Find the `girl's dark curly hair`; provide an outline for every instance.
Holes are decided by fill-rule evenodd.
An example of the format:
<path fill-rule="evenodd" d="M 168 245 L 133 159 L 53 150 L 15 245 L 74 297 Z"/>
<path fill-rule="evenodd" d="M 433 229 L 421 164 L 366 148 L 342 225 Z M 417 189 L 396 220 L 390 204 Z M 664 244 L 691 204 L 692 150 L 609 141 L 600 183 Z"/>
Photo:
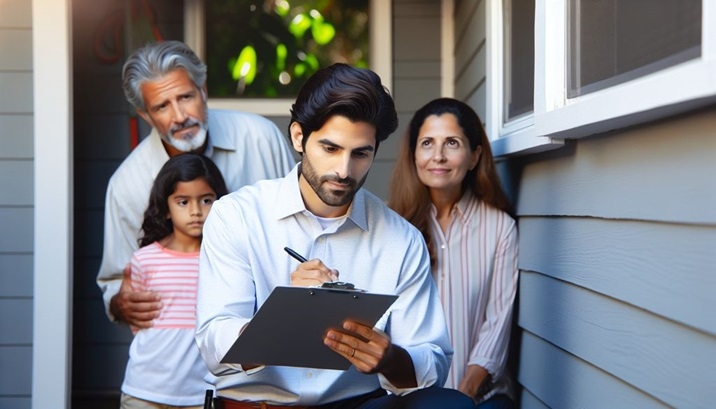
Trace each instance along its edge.
<path fill-rule="evenodd" d="M 218 198 L 228 193 L 224 180 L 217 166 L 208 158 L 202 155 L 194 153 L 183 153 L 169 159 L 160 170 L 155 180 L 150 194 L 148 206 L 144 214 L 144 220 L 142 226 L 143 235 L 139 240 L 139 246 L 143 247 L 164 238 L 173 232 L 172 220 L 166 217 L 169 213 L 168 199 L 175 191 L 178 182 L 188 182 L 200 178 L 204 178 Z"/>

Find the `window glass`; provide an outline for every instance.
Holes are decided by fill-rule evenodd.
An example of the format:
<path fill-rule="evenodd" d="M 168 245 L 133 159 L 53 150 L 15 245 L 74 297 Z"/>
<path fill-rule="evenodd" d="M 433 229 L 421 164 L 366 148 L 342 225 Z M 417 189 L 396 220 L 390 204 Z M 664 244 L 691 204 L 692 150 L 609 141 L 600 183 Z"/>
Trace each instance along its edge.
<path fill-rule="evenodd" d="M 336 62 L 342 62 L 361 67 L 369 67 L 369 43 L 368 0 L 211 0 L 205 2 L 205 19 L 206 25 L 205 48 L 208 77 L 207 81 L 209 97 L 288 98 L 294 97 L 305 80 L 318 69 Z"/>
<path fill-rule="evenodd" d="M 701 56 L 701 0 L 569 0 L 568 5 L 569 24 L 568 41 L 569 64 L 568 71 L 568 97 L 574 97 L 622 83 Z"/>
<path fill-rule="evenodd" d="M 504 0 L 504 59 L 505 74 L 504 79 L 505 122 L 506 122 L 533 111 L 534 91 L 534 30 L 535 4 L 534 0 Z"/>

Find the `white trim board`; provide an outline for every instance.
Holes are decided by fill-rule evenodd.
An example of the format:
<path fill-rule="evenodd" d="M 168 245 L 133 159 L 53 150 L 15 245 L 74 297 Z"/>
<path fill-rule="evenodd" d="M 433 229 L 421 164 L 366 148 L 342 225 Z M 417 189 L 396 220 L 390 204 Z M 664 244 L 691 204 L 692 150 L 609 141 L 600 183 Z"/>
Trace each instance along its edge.
<path fill-rule="evenodd" d="M 32 409 L 70 408 L 72 315 L 72 197 L 73 193 L 72 170 L 72 126 L 71 15 L 70 0 L 32 0 L 33 41 L 34 157 L 35 162 L 34 183 L 34 298 L 32 384 Z"/>

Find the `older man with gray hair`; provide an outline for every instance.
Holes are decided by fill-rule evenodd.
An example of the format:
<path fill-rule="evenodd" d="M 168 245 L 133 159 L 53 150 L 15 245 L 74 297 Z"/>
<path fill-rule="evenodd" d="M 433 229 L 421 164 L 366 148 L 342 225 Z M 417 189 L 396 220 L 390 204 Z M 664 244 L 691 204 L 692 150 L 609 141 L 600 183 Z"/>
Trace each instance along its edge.
<path fill-rule="evenodd" d="M 112 321 L 120 321 L 139 328 L 151 327 L 154 319 L 159 316 L 162 306 L 160 298 L 154 292 L 133 292 L 128 280 L 123 280 L 127 263 L 138 246 L 142 220 L 153 181 L 159 170 L 169 158 L 184 152 L 199 152 L 211 158 L 221 171 L 230 192 L 263 179 L 282 177 L 293 168 L 294 160 L 285 138 L 272 122 L 258 115 L 241 112 L 220 110 L 207 110 L 206 67 L 186 44 L 176 41 L 167 41 L 148 45 L 133 52 L 123 67 L 123 88 L 128 101 L 136 108 L 137 112 L 153 129 L 122 163 L 110 179 L 106 193 L 103 254 L 97 282 L 102 291 L 107 314 Z"/>

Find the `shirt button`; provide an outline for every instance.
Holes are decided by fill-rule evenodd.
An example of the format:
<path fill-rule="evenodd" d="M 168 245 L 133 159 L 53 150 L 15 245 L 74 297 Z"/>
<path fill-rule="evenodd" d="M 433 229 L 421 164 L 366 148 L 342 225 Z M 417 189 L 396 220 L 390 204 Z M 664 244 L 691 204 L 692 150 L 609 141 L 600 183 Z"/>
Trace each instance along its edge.
<path fill-rule="evenodd" d="M 307 372 L 306 375 L 307 378 L 311 378 L 312 377 L 312 373 L 311 372 Z"/>
<path fill-rule="evenodd" d="M 441 244 L 441 248 L 444 249 L 447 247 L 443 244 L 442 246 Z"/>

